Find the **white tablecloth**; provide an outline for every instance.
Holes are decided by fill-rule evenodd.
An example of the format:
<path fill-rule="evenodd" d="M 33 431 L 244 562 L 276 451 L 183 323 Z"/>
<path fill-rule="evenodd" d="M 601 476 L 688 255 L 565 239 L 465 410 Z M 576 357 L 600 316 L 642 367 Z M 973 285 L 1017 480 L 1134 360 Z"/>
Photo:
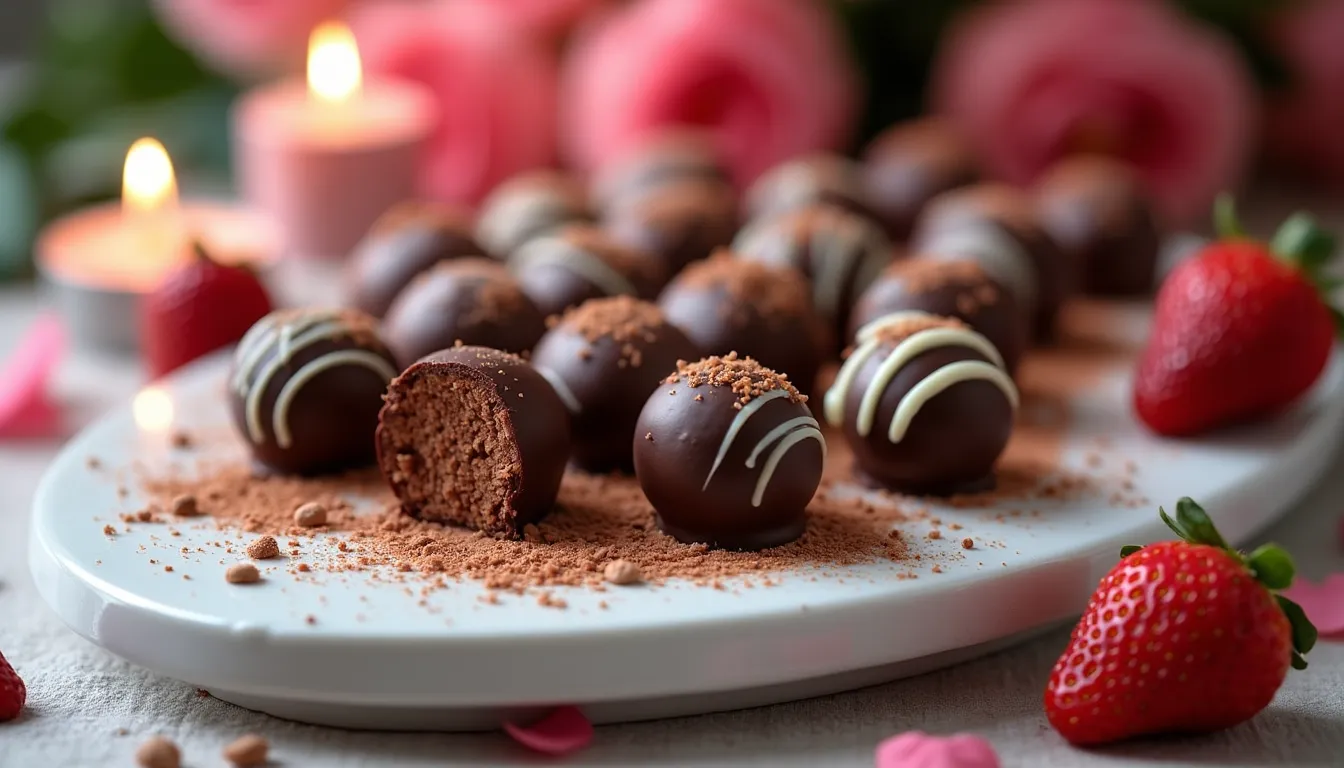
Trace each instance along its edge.
<path fill-rule="evenodd" d="M 754 710 L 650 723 L 599 728 L 593 747 L 565 763 L 570 765 L 751 766 L 871 766 L 873 747 L 885 736 L 912 729 L 940 732 L 973 731 L 991 740 L 1006 766 L 1344 766 L 1344 644 L 1324 643 L 1312 654 L 1308 671 L 1292 673 L 1270 709 L 1249 723 L 1217 736 L 1137 744 L 1093 753 L 1069 749 L 1047 726 L 1040 703 L 1044 682 L 1068 635 L 1062 629 L 1009 651 L 947 670 L 856 692 Z M 202 696 L 188 685 L 150 675 L 109 655 L 70 632 L 47 609 L 33 588 L 26 561 L 29 506 L 39 477 L 60 445 L 52 442 L 0 443 L 0 647 L 29 685 L 29 707 L 21 721 L 0 725 L 0 768 L 62 768 L 131 765 L 134 748 L 151 733 L 163 733 L 183 746 L 187 766 L 219 766 L 221 745 L 248 731 L 270 738 L 278 764 L 289 766 L 488 766 L 538 763 L 501 735 L 398 735 L 341 731 L 281 721 Z M 1344 466 L 1341 462 L 1328 481 L 1267 535 L 1292 548 L 1304 573 L 1315 578 L 1344 567 L 1337 530 L 1344 505 Z M 73 355 L 61 367 L 55 389 L 79 423 L 127 397 L 137 385 L 138 371 L 126 362 Z M 0 289 L 0 360 L 9 353 L 42 305 L 32 290 Z"/>

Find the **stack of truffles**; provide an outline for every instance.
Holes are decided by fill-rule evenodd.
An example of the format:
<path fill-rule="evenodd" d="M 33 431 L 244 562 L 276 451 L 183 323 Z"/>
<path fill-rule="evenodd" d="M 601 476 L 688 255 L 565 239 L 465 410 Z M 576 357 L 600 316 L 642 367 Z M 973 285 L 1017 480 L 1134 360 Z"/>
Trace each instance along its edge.
<path fill-rule="evenodd" d="M 847 442 L 856 480 L 900 493 L 947 494 L 992 488 L 995 466 L 1011 435 L 1019 399 L 1014 376 L 1027 348 L 1052 341 L 1061 305 L 1077 291 L 1130 296 L 1150 290 L 1160 234 L 1152 209 L 1124 168 L 1101 159 L 1070 159 L 1033 191 L 980 181 L 969 153 L 941 123 L 927 120 L 889 129 L 857 161 L 836 155 L 805 156 L 776 167 L 739 195 L 711 147 L 693 132 L 671 131 L 652 137 L 585 184 L 555 171 L 534 172 L 505 182 L 474 214 L 411 201 L 387 213 L 351 255 L 346 272 L 350 309 L 284 309 L 259 322 L 238 347 L 230 380 L 234 419 L 257 460 L 274 471 L 305 475 L 328 473 L 377 462 L 406 514 L 510 538 L 552 511 L 565 472 L 634 474 L 665 532 L 681 541 L 731 549 L 763 549 L 800 537 L 831 439 Z"/>

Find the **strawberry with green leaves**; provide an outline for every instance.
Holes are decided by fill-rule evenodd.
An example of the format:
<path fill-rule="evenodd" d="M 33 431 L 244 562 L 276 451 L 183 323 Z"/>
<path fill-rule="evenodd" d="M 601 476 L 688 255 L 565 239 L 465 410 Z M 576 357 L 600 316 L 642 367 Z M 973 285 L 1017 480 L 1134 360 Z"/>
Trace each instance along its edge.
<path fill-rule="evenodd" d="M 1122 560 L 1104 577 L 1051 674 L 1044 705 L 1049 722 L 1066 740 L 1077 745 L 1095 745 L 1143 735 L 1210 732 L 1234 726 L 1253 717 L 1269 704 L 1291 667 L 1301 670 L 1318 634 L 1299 606 L 1275 592 L 1290 586 L 1295 568 L 1288 554 L 1275 545 L 1265 545 L 1246 555 L 1229 547 L 1197 503 L 1185 497 L 1178 502 L 1175 521 L 1160 509 L 1162 519 L 1181 540 L 1121 549 Z"/>
<path fill-rule="evenodd" d="M 1169 436 L 1187 436 L 1272 415 L 1296 400 L 1315 383 L 1329 359 L 1336 333 L 1344 318 L 1328 304 L 1327 295 L 1339 284 L 1321 273 L 1335 251 L 1335 240 L 1303 213 L 1288 219 L 1269 244 L 1248 237 L 1237 222 L 1230 198 L 1220 199 L 1215 217 L 1219 238 L 1173 269 L 1158 293 L 1150 338 L 1140 359 L 1133 387 L 1133 399 L 1138 418 L 1156 433 Z"/>

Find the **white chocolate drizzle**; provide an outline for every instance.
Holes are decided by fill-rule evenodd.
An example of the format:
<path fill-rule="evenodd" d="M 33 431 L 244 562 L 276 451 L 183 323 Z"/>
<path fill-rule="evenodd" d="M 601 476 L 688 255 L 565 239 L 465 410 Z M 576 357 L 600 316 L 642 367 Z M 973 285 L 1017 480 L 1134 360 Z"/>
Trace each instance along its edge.
<path fill-rule="evenodd" d="M 968 328 L 935 327 L 918 331 L 899 341 L 883 360 L 863 392 L 855 419 L 855 429 L 863 438 L 871 433 L 882 396 L 900 370 L 921 354 L 939 348 L 956 346 L 971 349 L 990 361 L 967 360 L 950 363 L 935 370 L 906 392 L 897 404 L 888 432 L 889 442 L 900 443 L 911 423 L 929 400 L 957 383 L 979 380 L 990 382 L 1000 389 L 1015 410 L 1020 401 L 1016 387 L 1006 372 L 1001 355 L 989 340 Z M 929 317 L 925 312 L 894 312 L 865 325 L 858 334 L 859 345 L 844 363 L 823 400 L 824 416 L 830 425 L 840 427 L 844 421 L 847 395 L 862 369 L 877 353 L 882 343 L 877 331 L 909 320 Z"/>
<path fill-rule="evenodd" d="M 257 323 L 245 334 L 235 353 L 235 371 L 229 386 L 243 399 L 248 436 L 256 445 L 266 442 L 266 426 L 263 419 L 262 401 L 274 378 L 295 356 L 315 343 L 334 340 L 350 335 L 350 329 L 338 310 L 318 310 L 296 315 L 288 313 L 273 313 Z M 288 422 L 289 411 L 298 392 L 316 376 L 335 367 L 347 365 L 362 367 L 374 372 L 388 382 L 397 376 L 397 370 L 382 356 L 369 350 L 337 349 L 309 360 L 285 382 L 276 398 L 270 418 L 270 428 L 278 446 L 286 450 L 293 444 Z"/>
<path fill-rule="evenodd" d="M 596 287 L 606 296 L 636 295 L 639 291 L 623 274 L 587 250 L 573 245 L 556 236 L 546 236 L 529 242 L 519 249 L 510 260 L 509 264 L 515 273 L 520 273 L 536 265 L 558 265 L 583 278 Z"/>
<path fill-rule="evenodd" d="M 814 439 L 819 442 L 824 459 L 826 452 L 826 444 L 817 422 L 812 416 L 800 416 L 780 424 L 765 434 L 754 447 L 745 462 L 746 468 L 755 468 L 756 461 L 764 450 L 774 444 L 774 448 L 766 459 L 756 483 L 751 502 L 753 507 L 759 507 L 779 463 L 791 448 L 803 440 Z M 702 486 L 702 492 L 707 489 L 714 475 L 729 451 L 736 437 L 752 416 L 760 410 L 766 402 L 789 395 L 786 390 L 777 389 L 754 398 L 738 411 L 725 434 L 714 462 Z"/>
<path fill-rule="evenodd" d="M 576 415 L 582 412 L 582 405 L 566 382 L 553 370 L 543 367 L 535 367 L 539 374 L 548 381 L 566 407 L 571 413 Z"/>
<path fill-rule="evenodd" d="M 1038 300 L 1039 287 L 1033 260 L 1017 240 L 991 222 L 946 229 L 920 244 L 920 251 L 928 258 L 945 260 L 968 258 L 978 263 L 990 277 L 1005 287 L 1019 303 L 1027 316 L 1033 312 Z"/>

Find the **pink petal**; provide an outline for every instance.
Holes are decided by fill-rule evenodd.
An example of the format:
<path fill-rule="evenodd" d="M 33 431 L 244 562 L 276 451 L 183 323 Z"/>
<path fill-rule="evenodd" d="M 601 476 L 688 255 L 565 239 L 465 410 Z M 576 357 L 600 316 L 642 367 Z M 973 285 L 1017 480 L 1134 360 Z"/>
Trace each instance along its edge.
<path fill-rule="evenodd" d="M 1337 573 L 1329 576 L 1320 583 L 1314 583 L 1300 578 L 1290 587 L 1282 591 L 1283 595 L 1301 606 L 1322 637 L 1344 639 L 1344 573 Z"/>
<path fill-rule="evenodd" d="M 921 732 L 908 732 L 886 740 L 877 747 L 875 768 L 1000 768 L 1000 763 L 991 745 L 980 737 L 968 734 L 960 734 L 947 737 L 932 736 Z"/>
<path fill-rule="evenodd" d="M 43 316 L 29 331 L 17 350 L 0 369 L 0 437 L 45 437 L 57 433 L 60 427 L 61 411 L 48 397 L 48 382 L 64 351 L 65 343 L 64 328 L 55 316 Z"/>
<path fill-rule="evenodd" d="M 526 726 L 509 723 L 504 723 L 504 730 L 516 741 L 526 747 L 540 753 L 556 756 L 564 756 L 580 750 L 588 745 L 593 737 L 593 726 L 577 707 L 565 706 L 556 709 L 541 720 Z"/>

